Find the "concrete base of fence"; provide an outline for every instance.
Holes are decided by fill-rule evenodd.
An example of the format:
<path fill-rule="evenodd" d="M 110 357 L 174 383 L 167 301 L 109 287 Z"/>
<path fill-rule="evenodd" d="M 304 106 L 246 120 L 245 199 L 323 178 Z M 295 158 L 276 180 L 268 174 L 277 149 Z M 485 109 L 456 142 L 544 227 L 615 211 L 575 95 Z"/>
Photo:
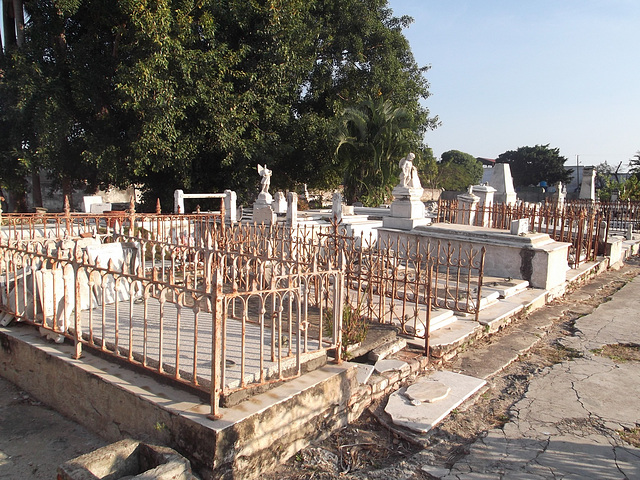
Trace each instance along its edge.
<path fill-rule="evenodd" d="M 196 395 L 156 381 L 152 378 L 86 352 L 81 360 L 72 359 L 74 348 L 69 344 L 56 345 L 39 338 L 32 327 L 18 324 L 8 328 L 0 328 L 0 374 L 40 400 L 109 441 L 131 438 L 172 448 L 188 459 L 196 473 L 203 479 L 224 478 L 254 478 L 266 467 L 285 460 L 310 443 L 325 437 L 348 422 L 348 401 L 357 389 L 356 365 L 345 362 L 340 365 L 328 365 L 253 397 L 234 407 L 221 409 L 221 419 L 209 420 L 210 406 Z"/>

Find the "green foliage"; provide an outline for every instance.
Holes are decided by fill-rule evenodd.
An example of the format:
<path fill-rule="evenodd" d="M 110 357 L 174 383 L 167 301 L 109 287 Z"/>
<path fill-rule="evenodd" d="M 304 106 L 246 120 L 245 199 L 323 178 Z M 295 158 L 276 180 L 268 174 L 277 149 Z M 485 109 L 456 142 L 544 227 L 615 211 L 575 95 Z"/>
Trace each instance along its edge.
<path fill-rule="evenodd" d="M 390 197 L 392 187 L 397 181 L 398 160 L 408 153 L 409 149 L 418 143 L 414 129 L 407 111 L 401 108 L 397 108 L 380 96 L 376 98 L 369 97 L 354 108 L 347 108 L 343 115 L 343 124 L 336 153 L 337 158 L 344 166 L 344 191 L 346 200 L 350 203 L 357 200 L 368 206 L 377 206 Z"/>
<path fill-rule="evenodd" d="M 442 154 L 441 161 L 438 165 L 438 186 L 446 190 L 457 191 L 466 190 L 469 185 L 478 184 L 482 178 L 483 174 L 483 168 L 481 162 L 471 155 L 457 150 L 450 150 Z"/>
<path fill-rule="evenodd" d="M 564 163 L 568 160 L 559 154 L 559 148 L 549 148 L 549 144 L 545 145 L 537 145 L 533 147 L 526 146 L 521 147 L 514 151 L 508 151 L 499 155 L 496 163 L 509 163 L 515 187 L 523 186 L 536 185 L 545 180 L 549 186 L 561 181 L 567 183 L 570 181 L 573 170 L 565 170 Z"/>
<path fill-rule="evenodd" d="M 158 196 L 166 206 L 174 189 L 214 191 L 233 187 L 244 199 L 256 193 L 259 180 L 254 165 L 267 163 L 274 173 L 272 188 L 291 188 L 302 182 L 315 186 L 336 186 L 343 178 L 344 159 L 335 159 L 344 109 L 358 107 L 365 98 L 382 96 L 397 109 L 402 109 L 416 137 L 439 124 L 419 102 L 429 96 L 426 69 L 417 66 L 402 31 L 412 22 L 408 17 L 394 18 L 386 0 L 285 0 L 280 2 L 227 0 L 57 0 L 32 0 L 25 3 L 27 16 L 25 48 L 11 49 L 0 61 L 0 124 L 3 134 L 0 143 L 0 179 L 5 186 L 27 173 L 45 167 L 60 186 L 144 183 L 151 207 Z"/>
<path fill-rule="evenodd" d="M 640 177 L 640 152 L 639 150 L 629 162 L 629 172 L 634 174 L 635 177 Z"/>
<path fill-rule="evenodd" d="M 342 330 L 342 358 L 347 359 L 348 355 L 347 351 L 350 346 L 363 342 L 366 338 L 369 326 L 368 322 L 362 313 L 360 304 L 356 306 L 346 303 L 343 307 Z M 333 335 L 333 310 L 329 309 L 324 311 L 324 320 L 325 334 L 330 336 Z"/>

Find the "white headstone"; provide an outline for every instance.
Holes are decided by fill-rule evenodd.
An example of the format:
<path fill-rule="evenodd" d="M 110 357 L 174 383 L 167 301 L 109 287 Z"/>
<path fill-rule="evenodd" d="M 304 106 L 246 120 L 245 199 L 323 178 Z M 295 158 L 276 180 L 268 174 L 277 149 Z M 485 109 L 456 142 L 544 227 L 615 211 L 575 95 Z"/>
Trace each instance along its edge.
<path fill-rule="evenodd" d="M 595 184 L 596 172 L 595 167 L 589 166 L 585 166 L 583 169 L 583 175 L 580 190 L 579 199 L 595 200 Z"/>
<path fill-rule="evenodd" d="M 225 206 L 225 219 L 231 223 L 235 223 L 238 219 L 236 206 L 237 200 L 237 195 L 235 191 L 229 190 L 225 190 L 224 204 Z"/>
<path fill-rule="evenodd" d="M 287 224 L 294 228 L 297 224 L 297 216 L 298 198 L 298 194 L 294 192 L 289 192 L 287 196 L 287 211 L 286 220 Z"/>
<path fill-rule="evenodd" d="M 94 195 L 90 196 L 84 196 L 83 198 L 84 210 L 85 213 L 92 213 L 91 206 L 95 204 L 103 204 L 103 201 L 102 196 L 97 195 Z"/>
<path fill-rule="evenodd" d="M 285 214 L 287 210 L 287 202 L 284 193 L 280 191 L 277 191 L 274 197 L 274 200 L 272 205 L 275 213 L 278 214 Z"/>
<path fill-rule="evenodd" d="M 184 214 L 185 212 L 184 201 L 184 191 L 180 189 L 178 189 L 174 191 L 174 213 L 179 213 Z"/>
<path fill-rule="evenodd" d="M 332 196 L 332 220 L 334 219 L 339 223 L 342 219 L 342 202 L 343 198 L 341 193 L 335 191 Z"/>
<path fill-rule="evenodd" d="M 504 203 L 510 205 L 515 204 L 516 200 L 516 193 L 513 184 L 513 179 L 510 170 L 510 165 L 506 163 L 496 163 L 492 170 L 492 175 L 489 181 L 490 186 L 496 189 L 494 199 L 496 203 Z"/>

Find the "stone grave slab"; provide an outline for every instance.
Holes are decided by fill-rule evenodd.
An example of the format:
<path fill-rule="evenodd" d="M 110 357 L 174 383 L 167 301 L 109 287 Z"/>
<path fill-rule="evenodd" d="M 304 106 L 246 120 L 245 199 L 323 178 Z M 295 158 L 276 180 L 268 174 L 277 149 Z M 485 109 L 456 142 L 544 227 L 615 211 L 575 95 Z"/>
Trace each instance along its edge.
<path fill-rule="evenodd" d="M 441 421 L 455 408 L 485 385 L 486 381 L 472 377 L 447 371 L 438 371 L 427 377 L 421 379 L 413 385 L 428 382 L 438 382 L 450 387 L 450 392 L 441 400 L 430 403 L 413 404 L 411 399 L 406 394 L 408 388 L 402 388 L 390 396 L 385 410 L 391 417 L 394 423 L 405 427 L 420 433 L 426 433 Z"/>
<path fill-rule="evenodd" d="M 128 282 L 124 281 L 117 282 L 113 274 L 108 274 L 103 276 L 97 270 L 90 273 L 92 279 L 94 283 L 94 293 L 97 305 L 107 304 L 115 303 L 116 297 L 121 301 L 129 300 L 130 296 L 128 286 Z M 125 256 L 122 244 L 118 243 L 91 245 L 87 246 L 87 252 L 90 262 L 106 269 L 111 261 L 114 272 L 122 272 L 125 260 Z M 116 282 L 118 286 L 116 294 Z"/>

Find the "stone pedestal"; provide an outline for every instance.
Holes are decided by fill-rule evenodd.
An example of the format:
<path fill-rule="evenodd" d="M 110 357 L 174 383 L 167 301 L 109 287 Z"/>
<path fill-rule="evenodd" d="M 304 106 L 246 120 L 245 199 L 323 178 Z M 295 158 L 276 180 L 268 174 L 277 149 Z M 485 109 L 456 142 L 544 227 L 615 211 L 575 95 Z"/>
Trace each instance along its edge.
<path fill-rule="evenodd" d="M 298 221 L 297 216 L 298 198 L 298 194 L 294 192 L 289 192 L 287 196 L 287 204 L 286 221 L 287 225 L 291 226 L 292 228 L 297 226 Z"/>
<path fill-rule="evenodd" d="M 494 201 L 494 196 L 496 189 L 489 185 L 478 185 L 473 187 L 473 194 L 479 198 L 478 205 L 483 208 L 481 214 L 481 226 L 485 227 L 489 226 L 490 218 L 490 209 L 493 205 Z"/>
<path fill-rule="evenodd" d="M 551 196 L 552 201 L 558 206 L 556 207 L 560 209 L 564 206 L 566 195 L 566 188 L 561 182 L 557 182 L 559 183 L 555 186 L 556 190 Z"/>
<path fill-rule="evenodd" d="M 425 207 L 421 199 L 423 192 L 423 188 L 396 186 L 393 190 L 394 201 L 392 203 L 390 209 L 391 215 L 383 218 L 383 227 L 405 230 L 410 230 L 421 225 L 426 225 L 430 223 L 430 219 L 425 217 Z"/>
<path fill-rule="evenodd" d="M 235 191 L 229 190 L 225 190 L 224 204 L 225 206 L 225 217 L 226 221 L 232 224 L 237 222 L 237 209 L 236 205 L 237 201 L 237 195 Z"/>
<path fill-rule="evenodd" d="M 253 222 L 259 224 L 271 225 L 276 223 L 276 214 L 272 208 L 273 198 L 269 193 L 261 192 L 258 197 L 258 198 L 254 204 L 253 211 Z"/>
<path fill-rule="evenodd" d="M 464 225 L 474 225 L 478 205 L 480 198 L 472 193 L 471 187 L 470 192 L 465 194 L 458 195 L 457 223 Z"/>
<path fill-rule="evenodd" d="M 596 172 L 595 167 L 590 166 L 583 168 L 583 174 L 580 191 L 579 199 L 590 200 L 595 200 L 595 184 Z"/>

